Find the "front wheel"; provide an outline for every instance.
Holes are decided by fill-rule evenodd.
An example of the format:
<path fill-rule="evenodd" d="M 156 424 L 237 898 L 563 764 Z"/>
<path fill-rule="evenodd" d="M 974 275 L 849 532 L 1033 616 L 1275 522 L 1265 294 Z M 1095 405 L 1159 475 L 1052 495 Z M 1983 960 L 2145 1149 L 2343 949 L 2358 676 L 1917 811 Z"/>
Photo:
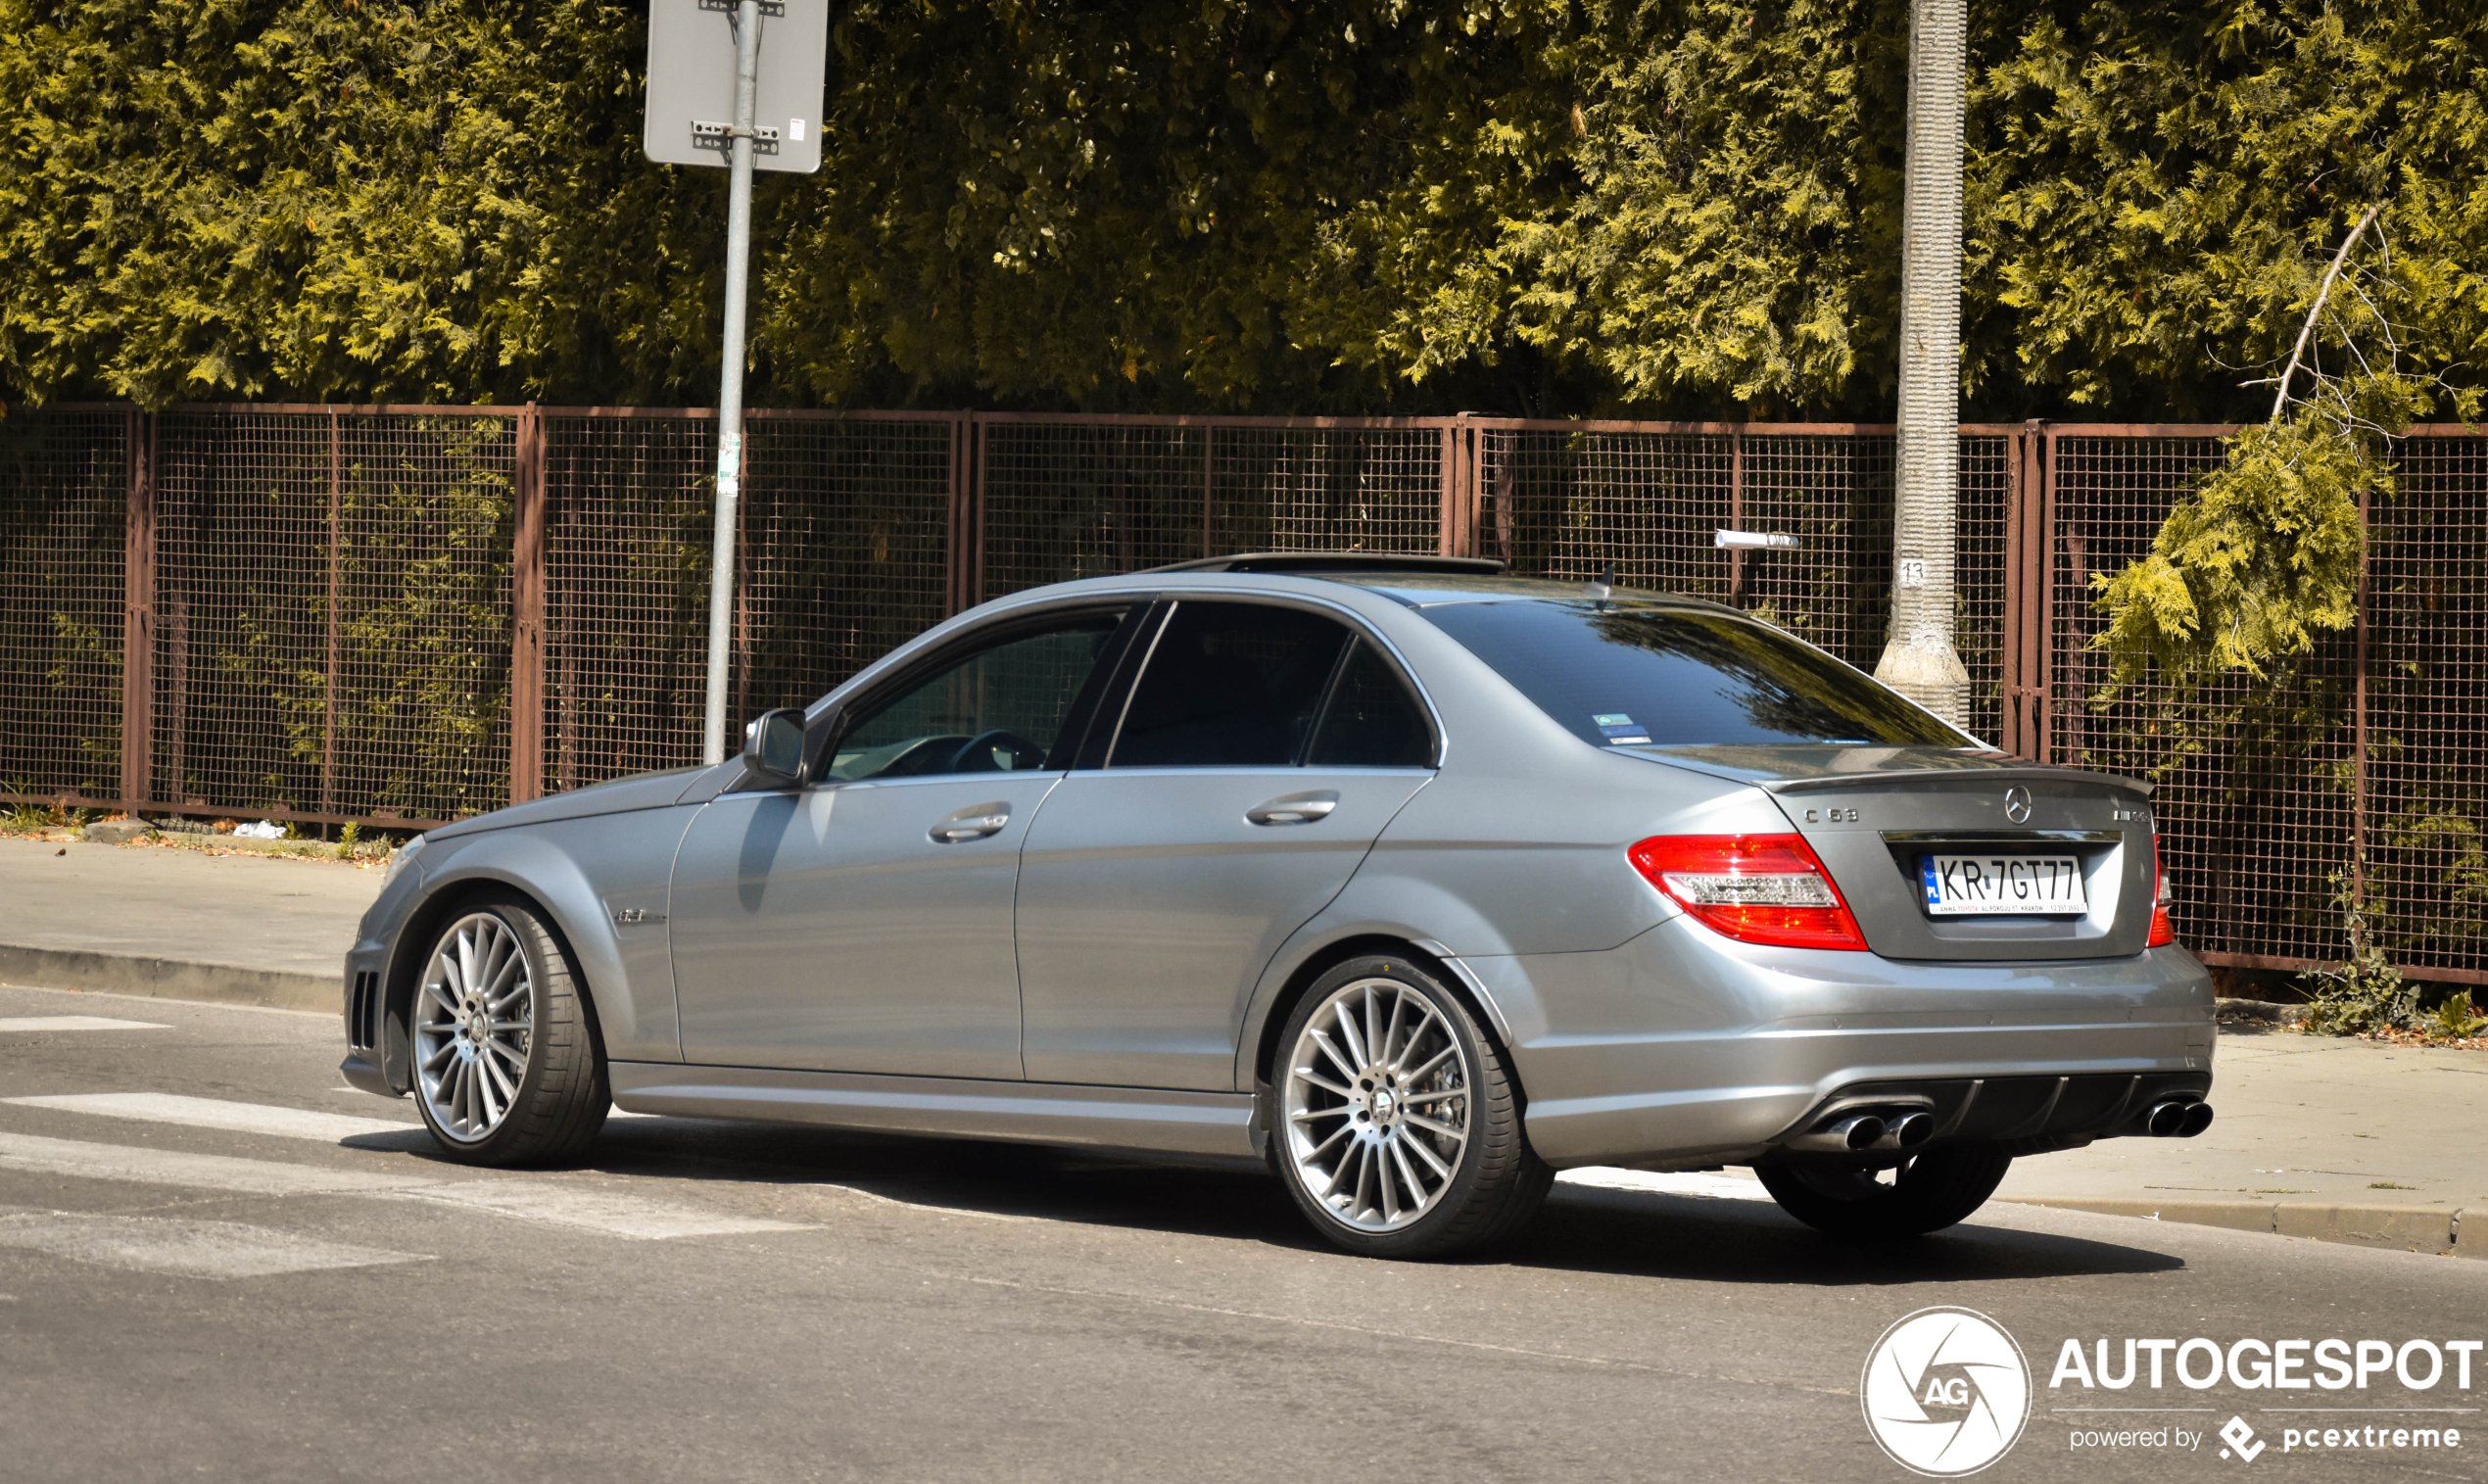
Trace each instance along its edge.
<path fill-rule="evenodd" d="M 423 968 L 412 1016 L 415 1103 L 442 1151 L 462 1163 L 506 1167 L 553 1162 L 583 1150 L 599 1131 L 609 1105 L 605 1071 L 574 970 L 558 937 L 531 904 L 513 898 L 472 902 L 443 928 Z"/>
<path fill-rule="evenodd" d="M 1269 1157 L 1293 1198 L 1323 1236 L 1353 1253 L 1399 1258 L 1438 1256 L 1494 1242 L 1513 1232 L 1537 1211 L 1554 1173 L 1526 1145 L 1517 1087 L 1500 1048 L 1482 1033 L 1460 999 L 1424 969 L 1395 956 L 1376 956 L 1341 964 L 1310 988 L 1283 1029 L 1271 1079 L 1278 1105 Z"/>
<path fill-rule="evenodd" d="M 1831 1161 L 1801 1160 L 1755 1166 L 1755 1174 L 1786 1213 L 1825 1233 L 1847 1240 L 1878 1241 L 1923 1235 L 1961 1222 L 1990 1197 L 2009 1169 L 2012 1157 L 1993 1144 L 1967 1143 L 1928 1149 L 1892 1169 L 1869 1170 Z"/>

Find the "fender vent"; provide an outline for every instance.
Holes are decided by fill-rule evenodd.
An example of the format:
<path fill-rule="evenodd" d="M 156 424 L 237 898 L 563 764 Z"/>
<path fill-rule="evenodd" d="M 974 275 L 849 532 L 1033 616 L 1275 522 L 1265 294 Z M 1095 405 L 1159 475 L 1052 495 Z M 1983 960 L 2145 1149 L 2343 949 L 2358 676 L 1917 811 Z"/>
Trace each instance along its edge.
<path fill-rule="evenodd" d="M 377 1048 L 380 1011 L 379 977 L 376 971 L 361 971 L 355 976 L 349 1001 L 348 1028 L 352 1047 L 358 1051 Z"/>

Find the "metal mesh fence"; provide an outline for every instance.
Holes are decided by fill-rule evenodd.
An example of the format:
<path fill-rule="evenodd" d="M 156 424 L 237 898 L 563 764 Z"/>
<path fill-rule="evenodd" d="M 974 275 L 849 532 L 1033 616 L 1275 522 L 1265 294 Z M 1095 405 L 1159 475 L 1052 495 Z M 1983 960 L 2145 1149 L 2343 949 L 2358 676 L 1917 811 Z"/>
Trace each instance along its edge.
<path fill-rule="evenodd" d="M 1444 434 L 1435 426 L 1300 426 L 1235 425 L 1204 430 L 1211 443 L 1213 524 L 1212 552 L 1327 550 L 1403 553 L 1436 551 L 1439 542 Z"/>
<path fill-rule="evenodd" d="M 981 533 L 976 592 L 983 599 L 1057 582 L 1136 570 L 1208 555 L 1215 543 L 1215 476 L 1205 428 L 1164 423 L 1011 420 L 987 422 L 981 427 Z"/>
<path fill-rule="evenodd" d="M 9 409 L 0 420 L 0 651 L 9 680 L 0 690 L 0 792 L 32 799 L 63 794 L 114 799 L 120 792 L 125 535 L 129 415 L 121 410 Z"/>
<path fill-rule="evenodd" d="M 316 820 L 421 821 L 489 809 L 533 786 L 555 790 L 697 759 L 704 687 L 715 424 L 684 410 L 189 407 L 147 417 L 124 408 L 55 407 L 0 416 L 0 648 L 17 683 L 0 693 L 0 796 L 120 802 L 130 779 L 149 807 Z M 1736 603 L 1870 668 L 1889 615 L 1892 441 L 1881 428 L 1432 421 L 769 413 L 748 424 L 732 672 L 737 716 L 810 700 L 962 604 L 1041 584 L 1244 550 L 1475 551 L 1529 574 L 1587 581 L 1612 562 L 1619 581 Z M 2034 687 L 2043 703 L 2022 741 L 2049 759 L 2154 778 L 2182 933 L 2202 950 L 2245 962 L 2334 961 L 2346 950 L 2340 890 L 2363 882 L 2380 943 L 2418 972 L 2478 979 L 2488 959 L 2488 438 L 2430 433 L 2396 445 L 2399 493 L 2373 511 L 2366 629 L 2328 642 L 2284 687 L 2225 686 L 2205 712 L 2148 686 L 2107 698 L 2090 580 L 2143 554 L 2167 511 L 2221 461 L 2223 430 L 2062 427 L 2043 445 L 2000 429 L 1962 436 L 1957 645 L 1973 678 L 1973 731 L 1997 737 L 2006 686 Z M 124 612 L 152 622 L 142 690 L 122 694 Z M 1794 535 L 1796 551 L 1719 551 L 1721 528 Z M 2007 608 L 2038 627 L 2031 665 L 2004 654 Z M 527 524 L 529 469 L 541 469 L 541 542 Z"/>
<path fill-rule="evenodd" d="M 2114 572 L 2145 554 L 2166 513 L 2223 460 L 2223 441 L 2215 437 L 2063 437 L 2055 442 L 2050 691 L 2055 760 L 2152 780 L 2160 785 L 2156 812 L 2181 937 L 2197 949 L 2253 957 L 2339 958 L 2344 951 L 2335 881 L 2346 882 L 2353 860 L 2349 639 L 2327 643 L 2285 688 L 2224 682 L 2210 694 L 2219 719 L 2205 725 L 2163 685 L 2143 683 L 2108 699 L 2105 658 L 2091 646 L 2107 623 L 2094 609 L 2093 576 Z"/>
<path fill-rule="evenodd" d="M 1480 430 L 1478 548 L 1525 574 L 1589 581 L 1612 563 L 1617 582 L 1737 604 L 1871 672 L 1884 647 L 1890 612 L 1893 441 L 1889 433 L 1578 431 L 1523 426 Z M 1999 725 L 2005 576 L 2004 527 L 2014 449 L 2011 437 L 1974 433 L 1962 439 L 1957 582 L 1960 599 L 1955 643 L 1973 677 L 1971 730 L 1991 739 Z M 1720 529 L 1787 534 L 1799 541 L 1794 551 L 1722 551 L 1713 542 Z"/>
<path fill-rule="evenodd" d="M 2411 438 L 2396 449 L 2398 494 L 2370 512 L 2367 686 L 2367 886 L 2381 908 L 2375 928 L 2390 956 L 2404 963 L 2488 971 L 2488 439 L 2465 437 Z"/>
<path fill-rule="evenodd" d="M 988 598 L 1030 587 L 1247 551 L 1345 550 L 1400 552 L 1436 551 L 1440 538 L 1443 432 L 1439 425 L 1174 421 L 1155 422 L 1015 418 L 982 422 L 981 546 L 978 593 Z"/>
<path fill-rule="evenodd" d="M 946 615 L 953 426 L 949 419 L 856 418 L 763 419 L 747 424 L 743 511 L 740 519 L 737 710 L 744 718 L 771 707 L 804 705 Z"/>
<path fill-rule="evenodd" d="M 159 418 L 153 793 L 175 806 L 312 819 L 440 819 L 506 801 L 511 418 L 178 410 Z"/>
<path fill-rule="evenodd" d="M 550 790 L 565 790 L 628 773 L 697 764 L 702 735 L 716 424 L 706 420 L 549 415 L 544 418 L 547 516 L 543 781 Z"/>

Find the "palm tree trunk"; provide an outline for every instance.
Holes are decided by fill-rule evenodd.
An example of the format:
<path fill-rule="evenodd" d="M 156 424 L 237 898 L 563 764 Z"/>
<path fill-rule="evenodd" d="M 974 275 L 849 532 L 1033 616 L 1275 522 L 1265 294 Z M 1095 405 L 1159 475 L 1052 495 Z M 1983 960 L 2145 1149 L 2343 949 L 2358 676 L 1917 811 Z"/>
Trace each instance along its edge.
<path fill-rule="evenodd" d="M 1962 132 L 1965 57 L 1965 0 L 1913 0 L 1904 191 L 1895 497 L 1893 603 L 1888 646 L 1876 669 L 1876 677 L 1957 726 L 1968 721 L 1969 678 L 1954 648 L 1960 289 L 1962 251 Z"/>

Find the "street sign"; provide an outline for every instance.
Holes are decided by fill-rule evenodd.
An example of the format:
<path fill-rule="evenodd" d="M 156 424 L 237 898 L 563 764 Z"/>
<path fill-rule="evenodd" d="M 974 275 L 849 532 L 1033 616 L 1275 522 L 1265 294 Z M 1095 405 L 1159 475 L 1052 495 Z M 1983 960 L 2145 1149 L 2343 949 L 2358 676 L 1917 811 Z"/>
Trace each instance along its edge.
<path fill-rule="evenodd" d="M 729 168 L 738 73 L 733 9 L 717 0 L 651 0 L 648 29 L 647 88 L 643 149 L 651 162 Z M 762 5 L 753 120 L 754 169 L 815 173 L 821 165 L 820 126 L 824 98 L 830 0 L 785 0 Z"/>

